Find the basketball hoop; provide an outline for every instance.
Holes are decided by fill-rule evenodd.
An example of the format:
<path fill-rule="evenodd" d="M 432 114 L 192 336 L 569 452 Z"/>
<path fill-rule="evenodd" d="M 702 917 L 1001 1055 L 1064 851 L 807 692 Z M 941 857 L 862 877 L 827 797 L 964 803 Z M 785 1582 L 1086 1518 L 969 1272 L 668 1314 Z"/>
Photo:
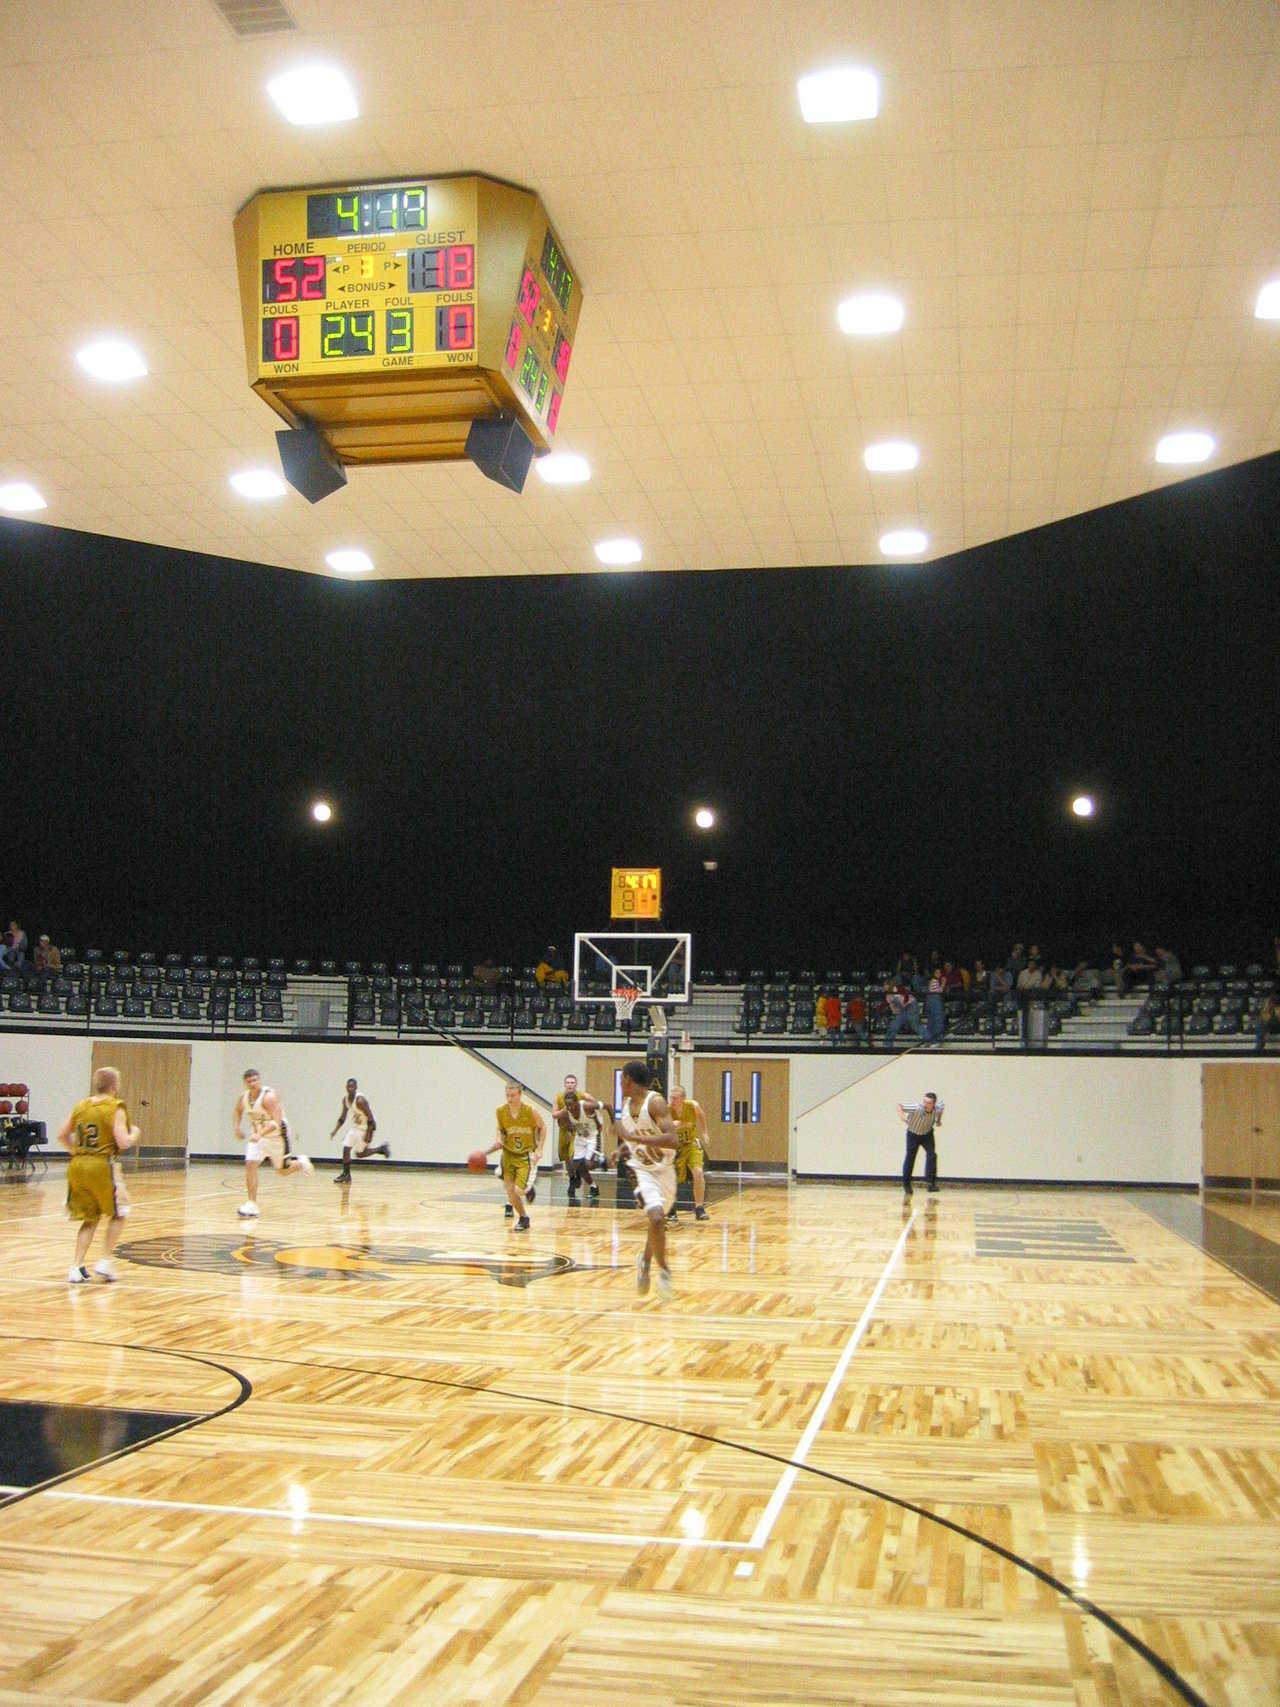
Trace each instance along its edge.
<path fill-rule="evenodd" d="M 621 985 L 614 988 L 612 995 L 617 1021 L 620 1026 L 629 1026 L 640 995 L 639 988 L 632 986 Z"/>

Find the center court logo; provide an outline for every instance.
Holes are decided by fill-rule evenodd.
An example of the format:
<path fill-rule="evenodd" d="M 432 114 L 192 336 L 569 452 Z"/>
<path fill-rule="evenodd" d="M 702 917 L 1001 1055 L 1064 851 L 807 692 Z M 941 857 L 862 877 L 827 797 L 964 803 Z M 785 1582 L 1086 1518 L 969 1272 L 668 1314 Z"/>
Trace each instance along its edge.
<path fill-rule="evenodd" d="M 580 1264 L 561 1254 L 498 1257 L 462 1250 L 416 1247 L 379 1247 L 370 1243 L 334 1244 L 283 1243 L 248 1235 L 232 1240 L 210 1235 L 177 1235 L 121 1243 L 115 1255 L 138 1266 L 243 1276 L 247 1269 L 299 1278 L 326 1277 L 348 1280 L 398 1280 L 440 1274 L 485 1275 L 502 1285 L 524 1288 L 536 1281 L 594 1266 Z"/>

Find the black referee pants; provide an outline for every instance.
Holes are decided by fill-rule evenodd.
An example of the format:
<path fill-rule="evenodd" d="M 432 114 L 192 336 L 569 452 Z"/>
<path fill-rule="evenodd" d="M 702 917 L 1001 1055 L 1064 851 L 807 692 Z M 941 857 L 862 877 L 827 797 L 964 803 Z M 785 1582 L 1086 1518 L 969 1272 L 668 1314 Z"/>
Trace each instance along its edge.
<path fill-rule="evenodd" d="M 906 1139 L 906 1151 L 903 1169 L 903 1189 L 909 1192 L 918 1150 L 923 1148 L 925 1152 L 925 1171 L 926 1183 L 929 1188 L 937 1188 L 937 1162 L 935 1138 L 932 1131 L 919 1136 L 908 1131 Z"/>

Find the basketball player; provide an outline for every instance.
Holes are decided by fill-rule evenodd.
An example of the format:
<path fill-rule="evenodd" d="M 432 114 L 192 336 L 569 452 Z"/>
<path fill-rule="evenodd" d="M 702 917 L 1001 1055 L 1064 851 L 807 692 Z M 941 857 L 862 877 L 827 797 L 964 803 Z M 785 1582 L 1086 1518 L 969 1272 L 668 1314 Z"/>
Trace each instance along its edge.
<path fill-rule="evenodd" d="M 108 1215 L 104 1257 L 95 1264 L 94 1272 L 104 1281 L 113 1282 L 118 1277 L 111 1258 L 125 1220 L 117 1198 L 114 1158 L 122 1151 L 138 1144 L 140 1129 L 130 1125 L 126 1105 L 120 1097 L 120 1074 L 115 1068 L 103 1066 L 93 1073 L 91 1095 L 76 1104 L 56 1137 L 71 1154 L 67 1167 L 67 1213 L 79 1222 L 74 1259 L 68 1274 L 68 1284 L 81 1285 L 91 1281 L 86 1259 L 100 1216 Z"/>
<path fill-rule="evenodd" d="M 540 1158 L 545 1140 L 545 1125 L 539 1112 L 523 1099 L 522 1088 L 517 1081 L 508 1081 L 505 1088 L 505 1103 L 497 1109 L 497 1139 L 483 1154 L 488 1155 L 501 1150 L 501 1175 L 508 1199 L 505 1214 L 516 1217 L 514 1232 L 528 1232 L 530 1224 L 524 1193 L 529 1184 L 531 1169 Z M 529 1188 L 528 1196 L 531 1201 L 534 1193 Z"/>
<path fill-rule="evenodd" d="M 637 1255 L 637 1290 L 643 1297 L 650 1289 L 651 1265 L 656 1264 L 656 1285 L 659 1296 L 669 1300 L 673 1289 L 667 1261 L 665 1219 L 676 1192 L 674 1157 L 681 1140 L 662 1094 L 651 1090 L 652 1072 L 644 1061 L 626 1062 L 621 1071 L 622 1108 L 613 1125 L 634 1175 L 636 1196 L 647 1214 L 647 1235 L 644 1250 Z"/>
<path fill-rule="evenodd" d="M 344 1138 L 341 1169 L 335 1179 L 336 1184 L 349 1184 L 351 1180 L 350 1164 L 354 1153 L 356 1161 L 362 1161 L 373 1155 L 380 1155 L 389 1161 L 391 1153 L 387 1141 L 375 1145 L 372 1141 L 377 1128 L 377 1123 L 367 1098 L 358 1092 L 357 1079 L 351 1078 L 347 1081 L 338 1121 L 330 1135 L 331 1142 L 350 1122 L 352 1131 Z"/>
<path fill-rule="evenodd" d="M 565 1074 L 562 1092 L 556 1094 L 553 1115 L 559 1127 L 557 1150 L 558 1158 L 568 1169 L 571 1163 L 573 1154 L 573 1134 L 571 1125 L 562 1121 L 560 1117 L 570 1093 L 578 1094 L 578 1080 L 575 1074 Z"/>
<path fill-rule="evenodd" d="M 236 1141 L 242 1141 L 241 1122 L 246 1115 L 250 1124 L 250 1135 L 245 1144 L 246 1182 L 247 1199 L 237 1212 L 241 1217 L 256 1218 L 259 1214 L 257 1202 L 257 1186 L 260 1163 L 265 1157 L 278 1171 L 311 1173 L 313 1169 L 308 1157 L 291 1151 L 287 1121 L 276 1091 L 263 1084 L 258 1069 L 247 1069 L 243 1076 L 244 1089 L 237 1101 L 233 1113 L 233 1135 Z"/>
<path fill-rule="evenodd" d="M 691 1176 L 695 1207 L 695 1220 L 702 1221 L 709 1219 L 705 1204 L 705 1181 L 704 1166 L 707 1149 L 707 1125 L 704 1111 L 697 1101 L 688 1097 L 681 1086 L 672 1086 L 670 1101 L 670 1114 L 678 1129 L 681 1144 L 676 1155 L 675 1166 L 677 1185 Z M 674 1202 L 667 1216 L 667 1222 L 674 1223 L 678 1218 Z"/>
<path fill-rule="evenodd" d="M 562 1156 L 567 1142 L 568 1150 L 567 1162 L 569 1173 L 568 1205 L 578 1205 L 577 1188 L 585 1182 L 591 1202 L 599 1202 L 599 1188 L 591 1177 L 590 1163 L 597 1155 L 601 1130 L 599 1106 L 595 1098 L 579 1096 L 576 1078 L 568 1075 L 562 1105 L 556 1109 L 556 1120 L 561 1129 L 560 1143 Z"/>

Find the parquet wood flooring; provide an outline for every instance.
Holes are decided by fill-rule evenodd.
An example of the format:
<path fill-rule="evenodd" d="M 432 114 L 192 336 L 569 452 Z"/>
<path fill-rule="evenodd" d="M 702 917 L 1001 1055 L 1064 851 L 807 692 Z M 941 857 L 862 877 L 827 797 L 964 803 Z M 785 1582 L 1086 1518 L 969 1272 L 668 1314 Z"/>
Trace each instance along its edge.
<path fill-rule="evenodd" d="M 753 1188 L 714 1201 L 712 1222 L 672 1230 L 675 1299 L 637 1298 L 633 1263 L 643 1232 L 636 1212 L 535 1205 L 533 1234 L 516 1238 L 490 1180 L 370 1168 L 344 1193 L 328 1177 L 264 1181 L 260 1225 L 237 1223 L 237 1170 L 210 1164 L 177 1176 L 137 1175 L 116 1285 L 66 1288 L 70 1243 L 57 1177 L 1 1190 L 0 1403 L 41 1401 L 63 1476 L 0 1504 L 0 1703 L 460 1703 L 467 1707 L 709 1707 L 720 1704 L 1265 1703 L 1280 1697 L 1280 1307 L 1117 1193 L 950 1190 L 911 1204 L 878 1187 Z M 206 1417 L 130 1450 L 68 1423 L 64 1405 Z M 994 1223 L 1040 1251 L 980 1253 Z"/>

